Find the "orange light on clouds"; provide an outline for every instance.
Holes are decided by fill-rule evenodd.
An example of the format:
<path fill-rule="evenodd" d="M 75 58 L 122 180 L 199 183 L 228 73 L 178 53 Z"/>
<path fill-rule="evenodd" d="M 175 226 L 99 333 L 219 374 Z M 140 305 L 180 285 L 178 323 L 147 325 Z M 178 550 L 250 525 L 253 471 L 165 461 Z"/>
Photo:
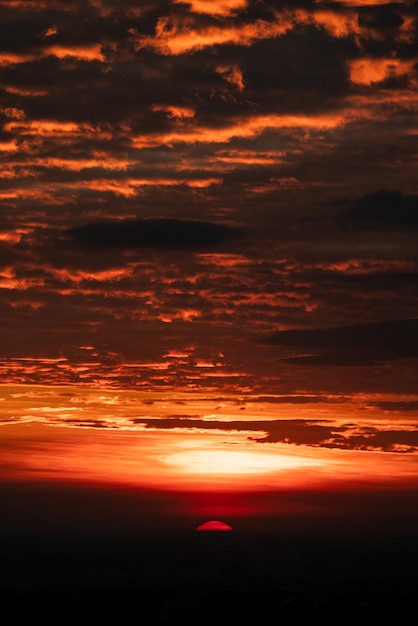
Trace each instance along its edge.
<path fill-rule="evenodd" d="M 237 507 L 254 497 L 253 515 L 267 490 L 277 520 L 287 492 L 300 492 L 299 507 L 334 507 L 333 494 L 358 488 L 371 495 L 394 485 L 413 491 L 418 482 L 417 379 L 418 346 L 413 337 L 417 310 L 415 233 L 418 89 L 417 19 L 414 0 L 315 0 L 311 2 L 263 2 L 259 0 L 127 0 L 0 0 L 0 11 L 11 34 L 0 45 L 2 135 L 0 139 L 0 284 L 3 337 L 0 358 L 0 481 L 18 491 L 26 481 L 38 489 L 53 483 L 58 493 L 67 481 L 81 493 L 89 482 L 104 489 L 128 486 L 134 495 L 148 491 L 157 502 L 168 491 L 173 502 L 202 493 L 202 521 L 224 519 L 215 502 L 235 492 Z"/>
<path fill-rule="evenodd" d="M 402 481 L 416 478 L 417 454 L 370 450 L 336 449 L 314 445 L 260 442 L 266 433 L 251 426 L 261 413 L 268 420 L 286 419 L 290 412 L 299 420 L 311 416 L 333 419 L 335 424 L 356 420 L 362 410 L 339 403 L 340 421 L 335 423 L 336 404 L 328 403 L 304 410 L 303 405 L 282 407 L 274 402 L 249 403 L 245 415 L 240 410 L 244 398 L 231 395 L 222 402 L 215 396 L 170 392 L 155 394 L 136 391 L 75 387 L 51 387 L 31 385 L 3 386 L 0 390 L 0 442 L 3 477 L 12 480 L 36 480 L 40 478 L 52 480 L 90 481 L 169 490 L 253 490 L 319 488 L 323 484 L 367 483 L 376 484 L 389 480 Z M 31 366 L 38 370 L 56 365 L 67 366 L 66 359 L 40 359 Z M 177 418 L 173 428 L 168 427 L 167 420 L 175 418 L 180 403 L 182 411 L 190 412 L 189 422 L 182 428 Z M 384 431 L 389 425 L 377 414 L 373 423 Z M 403 429 L 412 433 L 416 424 L 412 421 L 401 425 Z M 151 428 L 141 422 L 141 414 L 145 420 L 153 416 Z M 162 369 L 158 362 L 147 366 Z M 213 420 L 222 420 L 217 427 L 213 427 Z M 193 414 L 198 421 L 193 429 Z M 242 426 L 237 430 L 237 419 Z M 89 353 L 94 347 L 87 346 Z"/>
<path fill-rule="evenodd" d="M 65 282 L 70 282 L 79 284 L 85 281 L 103 282 L 107 281 L 114 282 L 120 281 L 125 279 L 133 274 L 133 268 L 122 268 L 98 271 L 94 272 L 90 271 L 61 269 L 50 267 L 47 272 L 57 278 Z"/>
<path fill-rule="evenodd" d="M 136 29 L 131 29 L 130 34 L 134 37 L 136 49 L 150 48 L 163 55 L 179 55 L 217 45 L 234 44 L 250 46 L 254 41 L 283 35 L 294 28 L 294 21 L 286 14 L 277 14 L 277 20 L 269 22 L 260 19 L 255 22 L 238 26 L 230 25 L 226 26 L 222 25 L 210 26 L 205 29 L 195 27 L 181 19 L 173 16 L 170 20 L 162 17 L 157 24 L 155 36 L 143 36 Z"/>
<path fill-rule="evenodd" d="M 45 282 L 44 278 L 28 277 L 20 278 L 16 276 L 16 270 L 11 267 L 6 267 L 2 270 L 0 270 L 0 289 L 11 290 L 25 291 L 35 287 L 40 287 L 44 286 Z M 8 241 L 13 243 L 17 240 L 13 239 L 3 239 L 3 241 Z"/>
<path fill-rule="evenodd" d="M 241 90 L 245 89 L 245 84 L 243 78 L 243 74 L 241 70 L 238 65 L 219 65 L 216 69 L 217 73 L 221 75 L 227 82 Z"/>
<path fill-rule="evenodd" d="M 8 141 L 0 142 L 0 152 L 15 152 L 19 150 L 16 140 L 10 140 Z"/>
<path fill-rule="evenodd" d="M 337 12 L 331 8 L 329 10 L 319 9 L 310 12 L 304 9 L 289 9 L 274 12 L 270 21 L 258 19 L 250 23 L 236 23 L 232 21 L 204 27 L 196 24 L 189 16 L 173 15 L 159 19 L 154 36 L 144 36 L 132 27 L 129 32 L 134 40 L 136 49 L 150 48 L 163 55 L 180 55 L 189 52 L 195 52 L 210 46 L 232 44 L 250 46 L 256 41 L 280 37 L 298 27 L 314 26 L 322 28 L 327 31 L 330 36 L 338 38 L 345 37 L 352 35 L 360 48 L 359 36 L 373 39 L 380 36 L 366 25 L 360 25 L 356 11 Z M 412 34 L 415 20 L 408 16 L 400 28 L 397 37 L 401 39 L 409 39 Z M 359 2 L 345 2 L 346 7 L 360 6 Z M 211 2 L 210 7 L 215 4 Z"/>
<path fill-rule="evenodd" d="M 297 128 L 309 131 L 334 129 L 340 126 L 344 126 L 349 120 L 348 114 L 340 113 L 341 114 L 305 115 L 277 115 L 273 114 L 247 117 L 236 123 L 226 127 L 218 128 L 205 127 L 201 125 L 197 128 L 191 125 L 178 131 L 174 130 L 168 133 L 156 134 L 145 137 L 143 135 L 132 138 L 132 143 L 137 149 L 162 145 L 171 146 L 180 143 L 192 144 L 207 143 L 225 143 L 234 138 L 253 138 L 268 130 L 275 130 Z M 354 111 L 349 115 L 355 115 Z"/>
<path fill-rule="evenodd" d="M 76 182 L 67 184 L 68 188 L 79 189 L 89 189 L 102 192 L 110 192 L 128 198 L 134 197 L 139 194 L 142 188 L 162 186 L 163 187 L 174 187 L 183 185 L 190 188 L 205 188 L 223 183 L 221 178 L 183 179 L 170 179 L 166 178 L 142 179 L 129 178 L 120 180 L 102 179 L 91 180 Z"/>
<path fill-rule="evenodd" d="M 96 129 L 90 124 L 80 124 L 73 122 L 63 122 L 56 120 L 47 120 L 31 121 L 29 120 L 24 122 L 10 122 L 5 125 L 5 130 L 9 132 L 18 132 L 23 135 L 37 135 L 54 136 L 81 135 L 94 133 Z"/>
<path fill-rule="evenodd" d="M 332 36 L 338 38 L 346 37 L 350 35 L 356 35 L 360 33 L 362 29 L 358 22 L 358 18 L 357 14 L 338 13 L 330 11 L 319 10 L 314 12 L 311 19 L 315 25 L 323 28 Z"/>
<path fill-rule="evenodd" d="M 248 4 L 248 0 L 173 0 L 173 4 L 188 5 L 193 12 L 212 15 L 227 16 L 239 10 L 247 8 Z"/>
<path fill-rule="evenodd" d="M 80 46 L 68 47 L 57 45 L 48 46 L 34 53 L 22 53 L 18 54 L 7 52 L 0 52 L 0 66 L 5 66 L 22 64 L 27 63 L 51 56 L 61 60 L 67 58 L 71 58 L 87 62 L 97 61 L 101 63 L 105 62 L 106 58 L 102 52 L 100 43 L 86 46 Z"/>
<path fill-rule="evenodd" d="M 161 111 L 166 113 L 168 117 L 176 119 L 192 119 L 195 115 L 195 110 L 189 107 L 169 105 L 161 105 L 155 104 L 151 107 L 153 111 Z"/>
<path fill-rule="evenodd" d="M 417 59 L 403 60 L 392 58 L 373 58 L 368 59 L 360 59 L 349 62 L 350 79 L 353 83 L 361 85 L 371 85 L 392 78 L 397 78 L 411 74 L 416 75 L 415 65 L 417 64 Z"/>
<path fill-rule="evenodd" d="M 46 168 L 54 168 L 77 172 L 87 169 L 97 168 L 107 170 L 113 170 L 126 171 L 130 165 L 134 165 L 135 161 L 122 158 L 113 157 L 109 155 L 107 155 L 102 158 L 94 158 L 78 159 L 76 158 L 70 159 L 46 157 L 42 162 L 42 166 Z"/>
<path fill-rule="evenodd" d="M 283 488 L 287 490 L 302 489 L 321 489 L 321 485 L 377 484 L 390 480 L 395 481 L 416 479 L 416 456 L 362 451 L 346 451 L 281 444 L 262 444 L 248 440 L 249 432 L 205 431 L 190 432 L 185 429 L 132 431 L 127 420 L 125 430 L 115 428 L 116 404 L 108 404 L 100 420 L 106 427 L 96 428 L 94 420 L 80 428 L 70 426 L 77 423 L 82 407 L 67 404 L 60 407 L 46 406 L 40 411 L 28 408 L 21 422 L 1 426 L 1 451 L 3 479 L 14 481 L 70 481 L 78 483 L 116 484 L 142 488 L 177 491 L 228 492 L 268 491 Z M 57 427 L 42 424 L 42 413 L 48 414 Z M 131 407 L 131 414 L 135 413 L 135 407 Z"/>
<path fill-rule="evenodd" d="M 67 47 L 55 45 L 46 48 L 42 55 L 47 56 L 54 56 L 59 59 L 70 58 L 75 58 L 80 60 L 89 62 L 94 61 L 104 62 L 105 58 L 102 52 L 101 47 L 98 43 L 93 45 L 78 47 Z"/>
<path fill-rule="evenodd" d="M 0 113 L 3 113 L 6 117 L 16 119 L 21 119 L 25 118 L 25 113 L 23 110 L 16 107 L 5 107 L 0 109 Z"/>
<path fill-rule="evenodd" d="M 19 243 L 24 235 L 29 233 L 31 229 L 16 229 L 4 232 L 0 232 L 0 241 L 2 241 L 14 244 Z M 14 272 L 12 268 L 6 267 L 0 272 L 0 276 L 12 278 L 14 276 Z"/>
<path fill-rule="evenodd" d="M 48 28 L 47 28 L 42 35 L 43 38 L 53 37 L 53 36 L 57 35 L 59 31 L 57 27 L 56 26 L 52 26 Z"/>
<path fill-rule="evenodd" d="M 280 151 L 273 151 L 265 152 L 261 151 L 239 150 L 219 150 L 209 159 L 213 163 L 221 162 L 223 165 L 230 164 L 234 167 L 236 164 L 251 165 L 270 165 L 282 162 L 287 153 Z"/>
<path fill-rule="evenodd" d="M 47 90 L 38 88 L 24 87 L 7 84 L 3 84 L 3 88 L 7 93 L 14 94 L 21 96 L 27 96 L 32 97 L 45 96 L 49 95 Z M 0 67 L 1 65 L 1 55 L 0 57 Z"/>
<path fill-rule="evenodd" d="M 65 421 L 76 420 L 79 407 L 60 407 L 45 407 L 45 411 L 53 416 L 56 424 L 63 423 L 61 428 L 51 428 L 36 422 L 37 414 L 42 418 L 42 411 L 29 410 L 33 417 L 26 418 L 25 423 L 1 427 L 3 447 L 2 456 L 4 465 L 10 468 L 3 474 L 10 479 L 23 478 L 30 480 L 41 476 L 54 480 L 96 481 L 135 485 L 144 487 L 180 489 L 231 489 L 246 490 L 258 487 L 273 487 L 285 479 L 288 485 L 307 482 L 306 469 L 313 477 L 315 469 L 329 465 L 329 461 L 305 457 L 302 450 L 292 454 L 281 453 L 256 443 L 246 443 L 242 433 L 238 434 L 199 432 L 191 434 L 186 431 L 156 431 L 133 433 L 128 431 L 98 430 L 93 427 L 80 429 L 65 427 Z M 22 455 L 19 442 L 26 439 L 32 441 L 34 445 L 25 446 L 26 454 Z"/>
<path fill-rule="evenodd" d="M 32 55 L 26 54 L 18 54 L 6 52 L 0 52 L 0 67 L 3 66 L 14 65 L 31 61 L 35 58 L 37 58 Z"/>

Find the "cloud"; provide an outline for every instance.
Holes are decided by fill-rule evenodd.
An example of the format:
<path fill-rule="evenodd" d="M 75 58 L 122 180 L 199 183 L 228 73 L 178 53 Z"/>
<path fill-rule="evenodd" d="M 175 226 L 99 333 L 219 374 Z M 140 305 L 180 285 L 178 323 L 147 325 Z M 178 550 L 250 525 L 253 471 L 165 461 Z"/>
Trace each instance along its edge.
<path fill-rule="evenodd" d="M 248 8 L 248 0 L 173 0 L 173 4 L 183 5 L 187 5 L 193 12 L 221 16 L 227 16 L 237 11 Z"/>
<path fill-rule="evenodd" d="M 350 80 L 355 84 L 368 86 L 377 83 L 393 82 L 397 86 L 400 79 L 407 81 L 409 76 L 412 81 L 416 76 L 416 71 L 417 59 L 407 59 L 403 60 L 394 58 L 377 58 L 369 59 L 365 58 L 351 61 L 348 63 L 350 74 Z"/>
<path fill-rule="evenodd" d="M 300 419 L 246 421 L 236 420 L 230 421 L 210 420 L 182 417 L 171 417 L 167 418 L 137 418 L 133 420 L 134 424 L 143 425 L 147 428 L 167 430 L 176 429 L 207 430 L 243 432 L 266 432 L 264 436 L 249 436 L 250 439 L 259 443 L 277 443 L 339 449 L 376 450 L 387 452 L 410 453 L 418 451 L 418 431 L 416 427 L 381 428 L 374 425 L 367 425 L 346 423 L 341 425 L 329 420 L 325 421 Z"/>
<path fill-rule="evenodd" d="M 418 195 L 407 195 L 398 190 L 381 190 L 365 195 L 352 202 L 350 206 L 339 213 L 338 220 L 341 227 L 356 230 L 372 230 L 403 229 L 410 230 L 418 227 Z"/>
<path fill-rule="evenodd" d="M 54 356 L 59 349 L 70 361 L 56 365 L 6 361 L 11 380 L 64 380 L 133 385 L 247 385 L 264 394 L 279 381 L 281 392 L 346 389 L 327 369 L 317 368 L 309 379 L 292 365 L 375 365 L 396 354 L 357 346 L 283 346 L 271 359 L 271 345 L 255 346 L 245 339 L 275 329 L 341 326 L 369 320 L 409 318 L 418 310 L 415 193 L 417 86 L 414 7 L 405 3 L 284 1 L 208 0 L 108 0 L 72 1 L 0 0 L 1 129 L 0 134 L 0 197 L 2 220 L 0 246 L 3 328 L 8 328 L 1 351 L 7 356 Z M 376 368 L 380 387 L 413 388 L 416 363 L 398 364 L 402 372 L 390 382 L 390 368 Z M 77 336 L 116 354 L 86 365 L 73 351 Z M 192 346 L 195 354 L 167 367 L 161 354 Z M 211 353 L 225 353 L 225 365 L 214 368 L 196 366 L 211 359 Z M 176 263 L 153 251 L 172 250 L 203 253 L 176 255 Z M 251 236 L 236 243 L 236 223 L 243 224 Z M 389 191 L 381 201 L 368 191 L 380 189 L 383 179 Z M 363 378 L 364 370 L 339 370 L 339 376 Z M 332 218 L 318 219 L 331 204 Z M 64 245 L 57 234 L 67 228 Z M 383 212 L 372 207 L 393 204 Z M 333 199 L 349 198 L 337 206 Z"/>
<path fill-rule="evenodd" d="M 215 247 L 235 237 L 238 233 L 238 229 L 221 223 L 193 220 L 183 220 L 167 218 L 155 218 L 118 221 L 106 221 L 89 223 L 69 229 L 65 234 L 76 243 L 84 247 L 95 248 L 150 248 L 162 250 L 198 250 Z"/>
<path fill-rule="evenodd" d="M 414 413 L 418 411 L 418 400 L 383 400 L 381 401 L 371 402 L 369 405 L 385 411 L 394 412 L 414 412 Z"/>
<path fill-rule="evenodd" d="M 376 450 L 384 452 L 412 453 L 418 451 L 418 428 L 381 429 L 375 426 L 346 424 L 338 427 L 332 424 L 318 424 L 300 420 L 300 424 L 292 423 L 283 424 L 279 422 L 274 423 L 265 437 L 256 441 L 263 443 L 288 443 L 335 449 Z"/>
<path fill-rule="evenodd" d="M 287 361 L 296 365 L 329 366 L 355 366 L 376 365 L 403 358 L 418 358 L 418 318 L 372 323 L 340 327 L 281 331 L 265 339 L 264 343 L 280 346 L 287 346 L 294 353 L 286 357 Z"/>
<path fill-rule="evenodd" d="M 159 19 L 153 36 L 144 36 L 133 28 L 130 32 L 135 42 L 135 46 L 138 51 L 145 48 L 153 50 L 159 54 L 173 56 L 199 51 L 209 47 L 231 44 L 248 46 L 258 40 L 278 37 L 283 35 L 294 28 L 293 16 L 288 16 L 283 13 L 274 19 L 259 19 L 247 23 L 238 21 L 225 23 L 220 22 L 206 23 L 177 15 L 167 16 Z"/>

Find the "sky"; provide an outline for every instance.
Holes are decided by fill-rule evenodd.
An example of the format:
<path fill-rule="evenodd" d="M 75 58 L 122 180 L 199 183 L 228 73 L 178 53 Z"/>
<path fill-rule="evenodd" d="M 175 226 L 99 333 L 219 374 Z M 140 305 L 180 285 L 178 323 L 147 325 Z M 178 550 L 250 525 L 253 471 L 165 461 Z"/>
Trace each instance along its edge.
<path fill-rule="evenodd" d="M 418 513 L 414 498 L 418 484 L 418 250 L 418 125 L 417 1 L 331 0 L 143 0 L 0 0 L 0 310 L 2 334 L 0 349 L 1 487 L 9 506 L 1 528 L 70 524 L 195 527 L 209 518 L 220 518 L 233 527 L 279 527 L 283 520 L 309 514 L 311 520 L 385 520 L 390 525 L 416 524 Z M 57 519 L 50 515 L 57 492 L 64 503 Z"/>

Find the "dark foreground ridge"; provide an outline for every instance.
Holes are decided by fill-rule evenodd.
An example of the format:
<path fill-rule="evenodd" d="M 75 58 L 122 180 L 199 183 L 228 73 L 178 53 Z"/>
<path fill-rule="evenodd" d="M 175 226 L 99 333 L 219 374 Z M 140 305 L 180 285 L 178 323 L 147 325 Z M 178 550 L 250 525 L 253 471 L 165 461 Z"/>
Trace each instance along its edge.
<path fill-rule="evenodd" d="M 204 623 L 229 624 L 239 620 L 249 623 L 291 623 L 293 618 L 314 618 L 330 624 L 341 618 L 363 620 L 394 617 L 398 622 L 418 609 L 416 563 L 418 548 L 416 537 L 320 537 L 239 534 L 234 533 L 201 533 L 130 536 L 65 536 L 1 537 L 1 558 L 0 603 L 4 614 L 13 614 L 14 620 L 39 618 L 45 623 L 88 622 L 94 619 L 111 619 L 120 624 L 149 624 Z"/>

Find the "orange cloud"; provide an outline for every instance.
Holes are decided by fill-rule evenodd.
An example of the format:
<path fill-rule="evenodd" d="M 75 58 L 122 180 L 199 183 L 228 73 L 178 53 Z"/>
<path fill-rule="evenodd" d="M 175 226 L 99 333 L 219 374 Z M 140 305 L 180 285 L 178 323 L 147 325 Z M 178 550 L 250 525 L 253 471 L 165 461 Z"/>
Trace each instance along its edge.
<path fill-rule="evenodd" d="M 54 168 L 78 172 L 85 169 L 98 168 L 108 170 L 121 170 L 125 171 L 129 166 L 134 164 L 135 161 L 123 159 L 119 159 L 106 154 L 102 159 L 98 158 L 74 159 L 46 158 L 36 164 L 46 168 Z"/>
<path fill-rule="evenodd" d="M 192 119 L 195 115 L 195 110 L 189 107 L 181 106 L 165 105 L 155 104 L 151 107 L 153 111 L 161 111 L 166 113 L 169 118 L 178 119 Z"/>
<path fill-rule="evenodd" d="M 229 66 L 225 65 L 221 65 L 216 68 L 217 73 L 219 73 L 227 82 L 241 90 L 245 89 L 245 85 L 243 79 L 243 75 L 238 65 Z"/>
<path fill-rule="evenodd" d="M 30 233 L 30 229 L 24 228 L 19 228 L 10 231 L 4 232 L 0 232 L 0 241 L 6 242 L 12 244 L 19 243 L 24 235 Z M 14 276 L 13 270 L 9 268 L 3 271 L 3 273 L 0 277 L 6 278 L 10 278 Z M 9 273 L 12 272 L 12 274 Z"/>
<path fill-rule="evenodd" d="M 10 140 L 8 141 L 0 142 L 0 152 L 15 152 L 19 149 L 15 140 Z"/>
<path fill-rule="evenodd" d="M 23 87 L 11 85 L 3 84 L 3 89 L 8 93 L 23 96 L 35 97 L 48 95 L 48 91 L 30 87 Z M 0 67 L 1 65 L 1 54 L 0 56 Z"/>
<path fill-rule="evenodd" d="M 173 0 L 174 4 L 188 5 L 193 12 L 212 15 L 227 16 L 239 10 L 246 9 L 248 5 L 248 0 Z"/>
<path fill-rule="evenodd" d="M 30 120 L 23 122 L 9 122 L 4 127 L 7 132 L 12 132 L 16 131 L 23 135 L 39 135 L 52 136 L 75 135 L 81 135 L 95 133 L 96 129 L 90 124 L 80 124 L 73 122 L 61 122 L 57 120 L 43 120 L 31 121 Z"/>
<path fill-rule="evenodd" d="M 370 58 L 368 59 L 359 59 L 349 62 L 350 79 L 354 84 L 365 85 L 371 85 L 392 78 L 397 78 L 411 74 L 416 75 L 416 71 L 413 67 L 417 64 L 417 59 L 402 60 L 394 58 Z"/>
<path fill-rule="evenodd" d="M 26 200 L 57 206 L 68 201 L 68 190 L 57 189 L 57 186 L 53 184 L 43 185 L 36 183 L 32 186 L 28 186 L 27 182 L 25 186 L 21 186 L 9 189 L 4 191 L 0 191 L 0 199 L 5 200 L 14 200 L 18 199 L 22 200 Z M 31 173 L 34 178 L 36 173 Z"/>
<path fill-rule="evenodd" d="M 14 268 L 7 267 L 0 271 L 0 289 L 13 290 L 25 291 L 31 288 L 35 287 L 44 286 L 44 280 L 36 278 L 17 278 Z"/>
<path fill-rule="evenodd" d="M 364 6 L 380 6 L 383 4 L 395 4 L 390 0 L 386 0 L 382 2 L 353 0 L 344 0 L 334 2 L 333 0 L 324 1 L 316 0 L 318 4 L 336 4 L 344 6 L 348 8 L 343 12 L 336 12 L 331 9 L 327 10 L 320 9 L 312 14 L 312 21 L 317 24 L 325 28 L 332 36 L 339 37 L 343 37 L 352 34 L 355 36 L 358 46 L 362 49 L 362 44 L 358 37 L 378 40 L 386 37 L 386 33 L 382 33 L 367 24 L 360 24 L 358 18 L 358 12 L 354 9 Z M 416 19 L 413 15 L 402 14 L 402 22 L 397 29 L 396 40 L 413 43 L 416 36 Z M 409 1 L 396 0 L 396 4 L 409 5 Z"/>
<path fill-rule="evenodd" d="M 323 28 L 332 36 L 337 38 L 346 37 L 352 34 L 358 35 L 362 30 L 358 22 L 358 15 L 355 13 L 337 13 L 330 11 L 319 10 L 314 12 L 310 18 L 315 25 Z M 306 21 L 307 17 L 304 17 L 302 21 Z"/>
<path fill-rule="evenodd" d="M 72 58 L 88 62 L 95 61 L 103 62 L 106 60 L 101 50 L 101 44 L 93 44 L 85 46 L 63 46 L 55 45 L 46 47 L 35 54 L 19 54 L 4 52 L 0 53 L 0 66 L 16 65 L 30 62 L 44 57 L 53 56 L 59 59 Z"/>
<path fill-rule="evenodd" d="M 21 119 L 25 118 L 25 112 L 21 109 L 19 109 L 15 107 L 3 107 L 5 108 L 0 108 L 0 113 L 2 113 L 8 118 L 17 119 Z"/>
<path fill-rule="evenodd" d="M 0 67 L 3 66 L 12 65 L 29 62 L 36 58 L 36 55 L 26 54 L 17 54 L 5 52 L 1 52 L 0 55 Z"/>
<path fill-rule="evenodd" d="M 195 319 L 200 318 L 202 314 L 200 310 L 188 308 L 186 309 L 181 309 L 167 311 L 159 314 L 157 317 L 160 321 L 167 323 L 172 323 L 173 321 L 180 320 L 186 322 L 191 322 Z"/>
<path fill-rule="evenodd" d="M 178 55 L 216 45 L 233 43 L 239 45 L 249 45 L 258 39 L 266 39 L 283 35 L 294 28 L 295 22 L 290 13 L 277 13 L 273 22 L 259 19 L 252 23 L 237 25 L 232 24 L 227 26 L 223 24 L 208 26 L 205 30 L 200 26 L 195 25 L 194 21 L 176 16 L 160 18 L 157 24 L 155 36 L 142 36 L 135 28 L 129 31 L 135 40 L 135 47 L 138 51 L 143 48 L 150 48 L 163 55 Z"/>
<path fill-rule="evenodd" d="M 355 275 L 375 274 L 389 272 L 413 272 L 417 271 L 417 265 L 414 261 L 402 260 L 368 259 L 354 258 L 349 260 L 333 263 L 322 263 L 305 265 L 305 268 L 319 269 L 325 271 L 340 273 L 357 274 Z"/>
<path fill-rule="evenodd" d="M 156 134 L 145 137 L 141 135 L 132 139 L 132 144 L 137 148 L 142 148 L 163 145 L 174 145 L 178 143 L 221 143 L 228 142 L 234 138 L 250 138 L 255 137 L 267 130 L 278 130 L 284 128 L 300 128 L 304 130 L 320 130 L 333 129 L 346 124 L 348 120 L 344 113 L 338 114 L 328 114 L 315 116 L 301 115 L 264 115 L 250 117 L 228 127 L 216 128 L 200 126 L 196 127 L 192 125 L 188 128 L 163 134 Z"/>
<path fill-rule="evenodd" d="M 414 43 L 416 39 L 416 35 L 417 19 L 414 17 L 405 15 L 403 18 L 403 23 L 400 27 L 400 39 L 405 42 Z"/>
<path fill-rule="evenodd" d="M 47 29 L 46 29 L 42 35 L 42 38 L 46 38 L 54 36 L 58 34 L 58 29 L 56 26 L 52 26 Z"/>
<path fill-rule="evenodd" d="M 167 187 L 172 187 L 184 185 L 190 188 L 206 188 L 214 185 L 218 185 L 222 184 L 222 178 L 216 177 L 205 179 L 165 179 L 161 178 L 151 179 L 138 179 L 132 178 L 128 179 L 114 180 L 99 179 L 90 181 L 85 181 L 69 184 L 68 187 L 82 189 L 91 189 L 102 192 L 110 192 L 127 198 L 134 197 L 138 194 L 138 190 L 142 187 L 160 186 Z"/>
<path fill-rule="evenodd" d="M 347 99 L 347 103 L 351 106 L 353 110 L 363 111 L 363 116 L 370 120 L 374 119 L 380 121 L 386 120 L 391 116 L 385 105 L 391 105 L 399 111 L 405 111 L 407 115 L 412 111 L 418 111 L 418 93 L 416 89 L 401 89 L 395 90 L 375 89 L 372 94 L 355 94 Z M 414 121 L 408 118 L 402 132 L 408 134 L 413 133 L 415 128 Z"/>
<path fill-rule="evenodd" d="M 247 267 L 250 263 L 249 259 L 242 255 L 229 254 L 219 253 L 200 253 L 196 256 L 198 260 L 205 264 L 209 264 L 219 268 L 222 270 L 226 267 L 229 269 L 236 267 L 238 268 L 243 267 Z"/>
<path fill-rule="evenodd" d="M 80 270 L 75 270 L 59 269 L 50 267 L 47 271 L 55 277 L 65 282 L 81 283 L 86 281 L 105 282 L 109 282 L 120 281 L 131 276 L 133 272 L 133 268 L 120 268 L 98 271 L 92 272 Z"/>
<path fill-rule="evenodd" d="M 14 301 L 9 301 L 10 306 L 14 309 L 28 309 L 33 311 L 37 311 L 42 308 L 45 307 L 45 303 L 37 301 L 31 300 L 20 300 L 16 302 Z"/>
<path fill-rule="evenodd" d="M 218 150 L 210 160 L 213 163 L 231 164 L 233 167 L 237 164 L 248 165 L 271 165 L 280 163 L 286 155 L 286 153 L 279 151 L 270 151 L 266 152 L 246 150 L 237 150 Z"/>
<path fill-rule="evenodd" d="M 128 31 L 133 38 L 136 50 L 150 48 L 163 55 L 179 55 L 217 45 L 234 44 L 248 46 L 258 40 L 280 37 L 297 27 L 305 27 L 311 25 L 325 29 L 330 36 L 338 38 L 350 36 L 354 36 L 358 46 L 361 47 L 360 38 L 377 38 L 381 36 L 365 25 L 360 24 L 354 7 L 362 4 L 358 2 L 345 2 L 346 10 L 342 12 L 329 9 L 318 9 L 311 12 L 304 9 L 289 9 L 273 12 L 271 20 L 259 19 L 249 23 L 228 22 L 224 21 L 203 27 L 195 21 L 192 15 L 177 14 L 161 17 L 158 22 L 153 36 L 145 36 L 133 28 Z M 415 18 L 406 15 L 398 33 L 398 39 L 410 41 L 415 35 Z M 210 7 L 222 7 L 224 3 L 207 2 L 208 12 Z M 230 73 L 236 84 L 243 81 L 238 76 Z M 188 4 L 192 5 L 192 0 Z"/>
<path fill-rule="evenodd" d="M 44 50 L 42 56 L 54 56 L 59 59 L 63 59 L 68 57 L 86 61 L 97 61 L 104 62 L 105 58 L 102 53 L 100 44 L 92 44 L 94 45 L 75 47 L 70 47 L 54 45 L 49 47 Z"/>

